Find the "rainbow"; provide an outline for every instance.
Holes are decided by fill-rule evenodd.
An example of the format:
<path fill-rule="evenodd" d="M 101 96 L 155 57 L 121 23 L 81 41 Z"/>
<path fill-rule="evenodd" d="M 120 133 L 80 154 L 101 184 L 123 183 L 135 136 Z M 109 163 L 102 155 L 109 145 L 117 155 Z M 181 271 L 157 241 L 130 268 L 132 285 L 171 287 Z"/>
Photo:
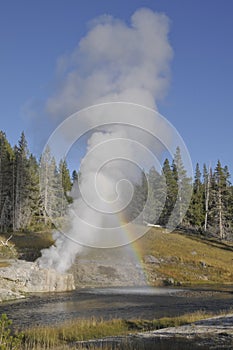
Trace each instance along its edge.
<path fill-rule="evenodd" d="M 118 216 L 120 227 L 127 239 L 128 245 L 127 245 L 130 256 L 132 263 L 134 263 L 135 267 L 136 268 L 141 270 L 142 279 L 142 283 L 148 284 L 148 278 L 147 273 L 144 266 L 142 256 L 142 246 L 141 244 L 142 242 L 140 238 L 146 233 L 145 227 L 138 225 L 125 222 L 125 219 L 123 219 L 122 214 L 118 212 Z"/>

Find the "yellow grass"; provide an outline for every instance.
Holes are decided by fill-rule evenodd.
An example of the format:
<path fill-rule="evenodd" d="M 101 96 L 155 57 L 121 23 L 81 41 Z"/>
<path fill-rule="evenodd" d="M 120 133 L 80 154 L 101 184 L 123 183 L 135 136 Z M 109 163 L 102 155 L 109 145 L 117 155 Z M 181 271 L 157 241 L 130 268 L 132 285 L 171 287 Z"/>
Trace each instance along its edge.
<path fill-rule="evenodd" d="M 25 336 L 24 349 L 33 349 L 37 350 L 42 349 L 66 349 L 66 346 L 77 341 L 103 338 L 109 336 L 125 335 L 143 331 L 146 331 L 168 327 L 173 327 L 191 323 L 203 319 L 213 316 L 213 313 L 207 313 L 199 310 L 198 312 L 186 314 L 178 317 L 167 317 L 151 320 L 123 320 L 119 319 L 105 320 L 92 318 L 88 320 L 77 320 L 67 321 L 61 325 L 37 327 L 35 327 L 25 331 Z"/>
<path fill-rule="evenodd" d="M 141 239 L 140 243 L 142 250 L 142 256 L 152 255 L 160 260 L 160 265 L 145 263 L 145 268 L 148 274 L 149 281 L 153 284 L 153 273 L 165 278 L 172 277 L 178 282 L 189 283 L 233 283 L 233 247 L 231 243 L 201 239 L 197 237 L 184 235 L 178 232 L 170 233 L 166 233 L 162 229 L 153 228 Z"/>
<path fill-rule="evenodd" d="M 76 341 L 79 341 L 91 339 L 96 339 L 108 336 L 123 335 L 127 334 L 127 328 L 126 324 L 124 320 L 114 319 L 106 321 L 100 319 L 92 318 L 88 320 L 77 320 L 67 321 L 61 325 L 52 326 L 48 327 L 45 326 L 32 328 L 26 331 L 25 334 L 26 343 L 28 347 L 37 345 L 43 348 L 54 348 L 55 346 L 62 345 Z"/>

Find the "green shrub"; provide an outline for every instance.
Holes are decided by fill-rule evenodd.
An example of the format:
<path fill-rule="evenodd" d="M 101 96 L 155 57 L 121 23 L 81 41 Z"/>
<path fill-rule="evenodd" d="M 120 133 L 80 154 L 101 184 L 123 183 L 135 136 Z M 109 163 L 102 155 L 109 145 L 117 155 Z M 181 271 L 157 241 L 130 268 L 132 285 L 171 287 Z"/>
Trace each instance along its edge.
<path fill-rule="evenodd" d="M 2 314 L 0 320 L 0 350 L 18 350 L 22 347 L 21 346 L 23 335 L 21 334 L 13 334 L 11 327 L 12 321 L 8 319 L 8 318 L 6 314 Z"/>

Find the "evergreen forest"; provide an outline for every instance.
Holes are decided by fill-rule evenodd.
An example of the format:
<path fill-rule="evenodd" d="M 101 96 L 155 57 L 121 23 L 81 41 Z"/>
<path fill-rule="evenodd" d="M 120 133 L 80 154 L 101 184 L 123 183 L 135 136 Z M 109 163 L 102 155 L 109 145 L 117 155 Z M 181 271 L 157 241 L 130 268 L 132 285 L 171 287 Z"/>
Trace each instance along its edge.
<path fill-rule="evenodd" d="M 218 161 L 215 167 L 196 165 L 193 179 L 188 176 L 183 164 L 179 148 L 178 147 L 172 161 L 165 159 L 162 168 L 162 175 L 153 167 L 147 171 L 142 172 L 140 183 L 135 184 L 133 198 L 126 212 L 127 220 L 139 219 L 139 223 L 146 223 L 164 226 L 171 226 L 179 218 L 179 228 L 227 240 L 233 240 L 233 187 L 230 181 L 230 174 L 227 166 Z M 66 161 L 62 160 L 57 164 L 55 159 L 51 155 L 48 148 L 39 160 L 30 153 L 24 132 L 22 132 L 18 144 L 12 147 L 8 141 L 4 132 L 0 131 L 0 232 L 40 230 L 53 227 L 49 218 L 51 214 L 58 218 L 62 218 L 67 208 L 67 203 L 71 203 L 72 199 L 69 195 L 73 185 L 77 183 L 78 173 L 74 170 L 71 177 Z M 59 190 L 62 185 L 63 194 Z"/>

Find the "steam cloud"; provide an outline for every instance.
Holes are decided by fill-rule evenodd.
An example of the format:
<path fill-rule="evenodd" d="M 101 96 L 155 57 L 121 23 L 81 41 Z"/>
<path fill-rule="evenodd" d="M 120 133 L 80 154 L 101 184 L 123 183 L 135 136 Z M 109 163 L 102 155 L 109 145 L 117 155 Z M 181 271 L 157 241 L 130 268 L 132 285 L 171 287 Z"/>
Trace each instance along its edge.
<path fill-rule="evenodd" d="M 60 82 L 58 89 L 47 101 L 47 111 L 59 122 L 64 122 L 58 133 L 60 137 L 63 131 L 64 144 L 59 140 L 48 143 L 52 149 L 62 143 L 67 152 L 67 144 L 72 145 L 77 138 L 77 134 L 88 132 L 87 152 L 81 164 L 81 178 L 78 186 L 73 188 L 74 203 L 69 207 L 67 226 L 63 228 L 64 234 L 55 232 L 55 245 L 43 251 L 38 263 L 43 267 L 52 267 L 61 272 L 66 271 L 72 264 L 77 254 L 82 251 L 82 245 L 107 247 L 125 244 L 130 240 L 125 237 L 125 231 L 119 223 L 119 217 L 122 217 L 133 195 L 133 183 L 139 181 L 141 170 L 155 164 L 159 170 L 159 160 L 165 148 L 160 135 L 167 135 L 168 143 L 173 142 L 169 138 L 169 130 L 166 124 L 149 109 L 141 108 L 139 104 L 156 110 L 156 101 L 163 96 L 169 83 L 169 64 L 172 57 L 172 50 L 168 40 L 169 20 L 165 15 L 152 12 L 148 9 L 139 9 L 131 16 L 130 25 L 109 16 L 103 16 L 94 20 L 86 36 L 81 39 L 77 47 L 71 55 L 62 57 L 58 63 L 57 72 Z M 81 114 L 73 116 L 64 121 L 64 117 L 93 104 L 101 104 L 95 108 L 86 109 Z M 157 136 L 156 141 L 149 132 L 154 129 Z M 134 238 L 140 236 L 139 232 L 134 232 Z"/>
<path fill-rule="evenodd" d="M 155 107 L 155 100 L 162 97 L 169 83 L 169 63 L 172 56 L 172 50 L 168 41 L 169 20 L 164 14 L 155 13 L 148 9 L 139 9 L 132 15 L 129 27 L 123 22 L 110 16 L 103 16 L 92 21 L 92 27 L 85 37 L 81 39 L 78 46 L 71 55 L 62 57 L 58 63 L 58 74 L 63 82 L 56 93 L 47 101 L 47 108 L 49 113 L 63 120 L 65 116 L 75 112 L 80 109 L 97 103 L 113 101 L 120 101 L 133 102 L 153 108 Z"/>

